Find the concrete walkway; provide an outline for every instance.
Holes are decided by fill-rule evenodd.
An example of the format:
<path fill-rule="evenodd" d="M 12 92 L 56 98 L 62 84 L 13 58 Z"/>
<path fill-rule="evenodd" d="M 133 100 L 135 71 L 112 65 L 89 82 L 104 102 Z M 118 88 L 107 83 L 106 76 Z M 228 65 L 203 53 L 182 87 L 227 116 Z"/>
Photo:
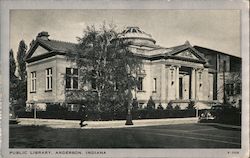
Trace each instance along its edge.
<path fill-rule="evenodd" d="M 198 118 L 194 117 L 190 118 L 177 118 L 157 119 L 149 119 L 137 120 L 133 120 L 133 125 L 125 125 L 126 120 L 103 121 L 89 121 L 83 122 L 89 125 L 82 127 L 83 129 L 102 128 L 126 128 L 131 127 L 150 126 L 164 125 L 175 124 L 198 123 Z M 37 119 L 23 118 L 19 118 L 20 123 L 18 125 L 42 125 L 53 128 L 80 128 L 79 123 L 81 121 L 71 120 L 66 120 L 46 119 Z"/>

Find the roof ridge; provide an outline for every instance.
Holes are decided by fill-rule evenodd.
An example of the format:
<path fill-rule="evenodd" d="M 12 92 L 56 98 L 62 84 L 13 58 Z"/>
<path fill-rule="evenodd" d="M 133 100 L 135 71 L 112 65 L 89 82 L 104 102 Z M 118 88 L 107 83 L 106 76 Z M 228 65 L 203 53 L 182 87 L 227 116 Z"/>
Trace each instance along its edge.
<path fill-rule="evenodd" d="M 58 40 L 52 39 L 48 39 L 51 41 L 59 42 L 63 43 L 74 44 L 78 44 L 76 43 L 75 43 L 67 41 Z"/>
<path fill-rule="evenodd" d="M 233 57 L 240 58 L 241 60 L 242 57 L 241 56 L 237 56 L 232 54 L 228 54 L 219 50 L 217 50 L 205 47 L 201 46 L 196 45 L 192 46 L 196 49 L 197 47 L 200 48 L 209 50 L 214 53 L 218 53 L 231 56 Z M 197 51 L 199 51 L 198 49 Z"/>
<path fill-rule="evenodd" d="M 183 44 L 179 45 L 170 47 L 167 47 L 170 49 L 177 48 L 185 46 L 189 46 L 185 44 Z"/>

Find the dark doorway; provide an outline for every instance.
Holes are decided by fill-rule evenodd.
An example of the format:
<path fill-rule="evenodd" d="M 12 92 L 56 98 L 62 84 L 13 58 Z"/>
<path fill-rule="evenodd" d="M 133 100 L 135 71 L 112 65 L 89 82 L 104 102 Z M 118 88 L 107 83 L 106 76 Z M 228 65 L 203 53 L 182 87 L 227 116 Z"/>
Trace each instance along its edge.
<path fill-rule="evenodd" d="M 189 82 L 185 82 L 188 80 L 186 80 L 187 78 L 184 78 L 180 77 L 179 80 L 179 95 L 180 99 L 191 99 L 191 88 L 192 90 L 191 82 L 192 78 L 191 77 L 192 69 L 193 68 L 189 67 L 182 66 L 179 71 L 181 75 L 182 74 L 185 76 L 183 77 L 187 76 L 188 76 L 188 77 Z M 186 89 L 187 87 L 188 89 L 188 94 L 186 94 Z M 183 84 L 184 81 L 185 83 L 189 85 L 187 85 Z M 185 91 L 182 90 L 184 90 L 185 88 Z M 186 87 L 183 87 L 184 86 Z"/>
<path fill-rule="evenodd" d="M 179 78 L 179 98 L 182 99 L 183 99 L 183 78 Z"/>

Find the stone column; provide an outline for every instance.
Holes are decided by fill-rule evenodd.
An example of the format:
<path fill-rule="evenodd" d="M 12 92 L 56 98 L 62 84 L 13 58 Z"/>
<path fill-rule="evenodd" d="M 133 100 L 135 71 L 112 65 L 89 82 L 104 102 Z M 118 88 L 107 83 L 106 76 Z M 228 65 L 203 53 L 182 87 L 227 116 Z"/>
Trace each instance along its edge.
<path fill-rule="evenodd" d="M 179 99 L 179 66 L 176 66 L 176 74 L 175 74 L 176 76 L 175 80 L 176 94 L 176 99 Z"/>
<path fill-rule="evenodd" d="M 192 68 L 191 79 L 191 99 L 194 100 L 196 99 L 196 69 L 194 68 Z"/>
<path fill-rule="evenodd" d="M 197 91 L 199 92 L 198 95 L 198 99 L 201 100 L 205 100 L 203 99 L 207 100 L 208 93 L 207 95 L 208 91 L 209 93 L 208 89 L 209 90 L 207 86 L 209 81 L 208 76 L 208 75 L 204 69 L 203 68 L 199 69 L 199 70 L 197 74 Z M 205 90 L 204 92 L 204 88 L 206 88 Z M 205 81 L 202 80 L 206 79 L 205 80 Z"/>
<path fill-rule="evenodd" d="M 160 83 L 161 81 L 161 86 L 159 87 L 161 92 L 160 91 L 161 95 L 161 99 L 160 97 L 161 103 L 165 101 L 166 99 L 166 86 L 167 88 L 166 83 L 166 70 L 165 65 L 166 64 L 162 63 L 161 68 L 161 79 Z"/>

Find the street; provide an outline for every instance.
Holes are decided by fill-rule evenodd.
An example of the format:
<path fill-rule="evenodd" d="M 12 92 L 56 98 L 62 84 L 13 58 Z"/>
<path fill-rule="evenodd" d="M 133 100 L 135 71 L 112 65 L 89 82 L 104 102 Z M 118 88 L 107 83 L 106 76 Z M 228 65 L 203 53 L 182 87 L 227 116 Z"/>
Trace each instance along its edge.
<path fill-rule="evenodd" d="M 150 126 L 126 128 L 103 128 L 99 129 L 69 128 L 52 128 L 44 126 L 30 126 L 18 125 L 10 126 L 10 132 L 9 141 L 10 148 L 241 148 L 241 133 L 240 129 L 227 128 L 208 124 L 201 124 L 193 123 L 191 124 L 180 124 L 166 125 Z"/>

